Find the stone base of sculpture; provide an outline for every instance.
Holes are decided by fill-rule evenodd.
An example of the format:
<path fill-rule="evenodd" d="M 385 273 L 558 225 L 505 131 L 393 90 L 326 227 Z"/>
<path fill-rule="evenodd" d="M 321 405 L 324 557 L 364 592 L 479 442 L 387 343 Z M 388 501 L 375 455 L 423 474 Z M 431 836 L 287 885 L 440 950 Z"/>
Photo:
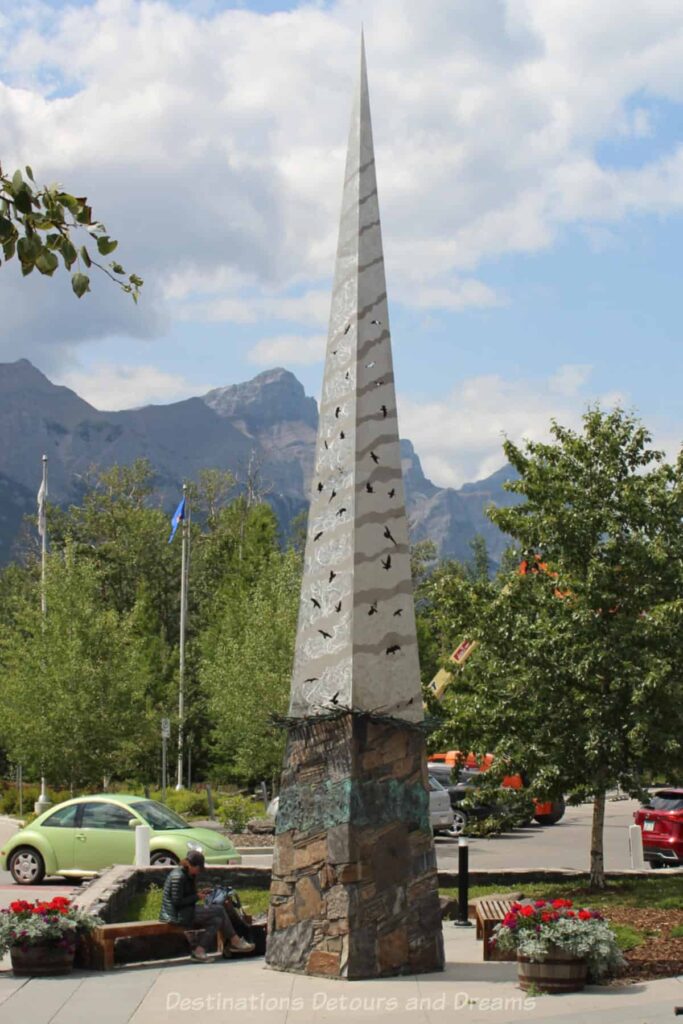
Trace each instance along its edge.
<path fill-rule="evenodd" d="M 331 977 L 357 979 L 443 970 L 444 959 L 435 855 L 429 819 L 429 800 L 426 785 L 424 736 L 420 729 L 402 722 L 343 712 L 338 717 L 303 720 L 290 729 L 282 779 L 273 866 L 266 960 L 270 968 Z"/>

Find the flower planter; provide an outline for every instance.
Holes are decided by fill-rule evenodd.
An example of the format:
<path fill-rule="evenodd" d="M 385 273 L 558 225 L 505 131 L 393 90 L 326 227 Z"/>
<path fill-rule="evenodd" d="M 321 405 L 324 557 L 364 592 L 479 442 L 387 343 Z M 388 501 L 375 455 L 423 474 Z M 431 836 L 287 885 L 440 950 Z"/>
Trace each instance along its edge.
<path fill-rule="evenodd" d="M 64 975 L 69 973 L 73 970 L 74 962 L 74 947 L 70 943 L 67 947 L 51 944 L 24 947 L 11 947 L 10 954 L 13 972 L 18 976 L 33 976 Z"/>
<path fill-rule="evenodd" d="M 572 955 L 555 946 L 550 948 L 548 956 L 543 960 L 534 961 L 518 952 L 518 979 L 520 987 L 523 991 L 533 990 L 550 994 L 581 991 L 585 987 L 587 976 L 587 965 L 584 959 Z"/>

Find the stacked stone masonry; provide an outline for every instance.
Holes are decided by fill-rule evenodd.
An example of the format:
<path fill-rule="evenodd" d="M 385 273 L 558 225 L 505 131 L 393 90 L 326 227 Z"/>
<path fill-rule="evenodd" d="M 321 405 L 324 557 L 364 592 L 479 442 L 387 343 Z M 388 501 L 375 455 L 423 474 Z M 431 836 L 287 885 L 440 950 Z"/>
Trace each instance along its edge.
<path fill-rule="evenodd" d="M 428 813 L 423 733 L 403 723 L 378 721 L 366 716 L 348 714 L 334 719 L 303 722 L 291 730 L 286 754 L 272 876 L 267 961 L 271 968 L 352 979 L 442 970 L 443 950 L 436 866 Z M 333 787 L 338 797 L 331 803 L 327 797 Z"/>

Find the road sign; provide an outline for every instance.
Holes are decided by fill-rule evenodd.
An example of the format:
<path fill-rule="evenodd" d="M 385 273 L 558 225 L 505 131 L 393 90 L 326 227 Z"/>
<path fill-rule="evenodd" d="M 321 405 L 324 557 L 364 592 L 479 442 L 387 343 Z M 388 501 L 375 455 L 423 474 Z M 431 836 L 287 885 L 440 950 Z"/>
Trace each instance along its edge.
<path fill-rule="evenodd" d="M 170 729 L 170 718 L 161 718 L 161 735 L 163 739 L 169 739 L 171 734 Z"/>

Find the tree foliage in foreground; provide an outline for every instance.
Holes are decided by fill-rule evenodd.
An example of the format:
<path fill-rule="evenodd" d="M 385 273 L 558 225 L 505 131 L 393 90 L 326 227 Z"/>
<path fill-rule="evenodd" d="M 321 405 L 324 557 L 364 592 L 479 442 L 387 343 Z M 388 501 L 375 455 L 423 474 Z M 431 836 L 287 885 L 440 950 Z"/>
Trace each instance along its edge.
<path fill-rule="evenodd" d="M 105 265 L 99 261 L 116 250 L 118 242 L 110 237 L 105 226 L 94 218 L 86 197 L 76 197 L 64 191 L 59 185 L 37 186 L 30 166 L 26 166 L 24 174 L 18 169 L 11 176 L 4 174 L 0 165 L 0 245 L 5 263 L 17 257 L 24 277 L 35 271 L 51 278 L 62 262 L 71 275 L 72 290 L 79 299 L 90 290 L 90 279 L 86 271 L 93 267 L 102 272 L 137 302 L 144 282 L 135 274 L 128 274 L 118 262 L 112 261 Z"/>
<path fill-rule="evenodd" d="M 289 697 L 301 579 L 301 560 L 296 552 L 273 553 L 254 582 L 237 601 L 229 590 L 219 595 L 217 611 L 211 627 L 202 636 L 202 658 L 199 672 L 201 684 L 206 693 L 212 726 L 213 754 L 227 776 L 244 780 L 256 778 L 279 779 L 284 748 L 284 732 L 273 725 L 272 715 L 286 715 Z"/>
<path fill-rule="evenodd" d="M 567 792 L 592 796 L 591 879 L 595 886 L 604 886 L 603 834 L 606 792 L 617 785 L 636 795 L 648 773 L 666 771 L 673 779 L 683 771 L 683 622 L 682 577 L 683 457 L 673 466 L 650 447 L 650 436 L 640 423 L 620 410 L 607 414 L 595 409 L 585 414 L 580 434 L 553 423 L 551 443 L 504 444 L 506 455 L 520 476 L 508 487 L 526 499 L 522 505 L 491 510 L 491 519 L 516 542 L 531 571 L 525 574 L 515 571 L 492 583 L 468 580 L 463 572 L 436 572 L 429 586 L 434 629 L 450 630 L 455 644 L 465 635 L 478 640 L 480 646 L 457 675 L 444 700 L 445 720 L 437 740 L 453 748 L 495 752 L 501 764 L 525 769 L 539 796 Z"/>
<path fill-rule="evenodd" d="M 49 559 L 46 582 L 47 616 L 42 616 L 39 601 L 22 597 L 16 607 L 13 628 L 4 627 L 0 633 L 2 739 L 16 762 L 22 763 L 28 778 L 46 774 L 50 779 L 78 785 L 98 783 L 106 776 L 124 777 L 140 770 L 143 753 L 149 746 L 153 728 L 143 647 L 130 615 L 123 615 L 103 605 L 101 598 L 101 575 L 93 565 L 75 560 L 71 551 L 64 562 L 58 555 Z"/>

